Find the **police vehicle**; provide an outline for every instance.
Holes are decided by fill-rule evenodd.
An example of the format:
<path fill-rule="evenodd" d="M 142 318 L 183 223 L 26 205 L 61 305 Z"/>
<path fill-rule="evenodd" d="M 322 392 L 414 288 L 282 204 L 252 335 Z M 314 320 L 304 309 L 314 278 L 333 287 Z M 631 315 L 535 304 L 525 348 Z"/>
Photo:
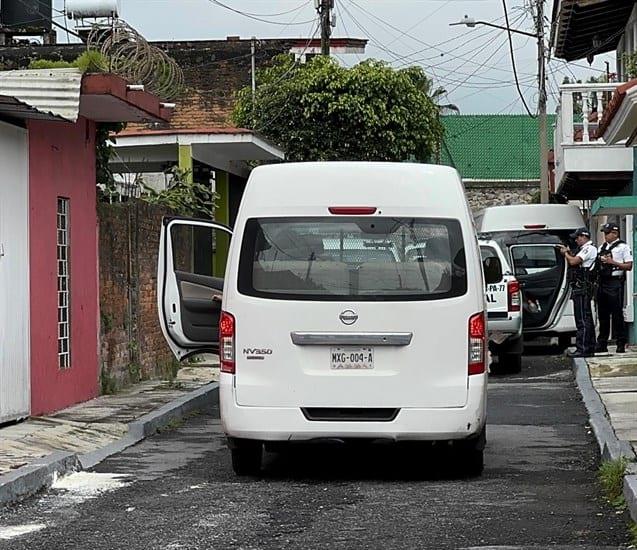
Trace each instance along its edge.
<path fill-rule="evenodd" d="M 492 279 L 498 279 L 494 282 L 487 282 L 485 286 L 485 294 L 487 305 L 489 340 L 489 346 L 491 353 L 497 357 L 497 363 L 491 363 L 491 372 L 498 373 L 508 372 L 513 373 L 520 372 L 523 349 L 522 328 L 522 296 L 520 283 L 514 275 L 506 257 L 499 244 L 492 240 L 479 240 L 481 254 L 485 269 L 493 269 L 495 273 Z M 485 262 L 492 260 L 493 266 Z"/>
<path fill-rule="evenodd" d="M 541 337 L 557 337 L 560 349 L 564 350 L 569 346 L 576 333 L 576 327 L 568 282 L 567 264 L 559 249 L 559 245 L 568 243 L 570 234 L 586 224 L 578 207 L 574 205 L 554 204 L 531 204 L 488 207 L 475 217 L 476 227 L 481 237 L 495 240 L 503 249 L 522 288 L 523 332 L 525 340 Z"/>

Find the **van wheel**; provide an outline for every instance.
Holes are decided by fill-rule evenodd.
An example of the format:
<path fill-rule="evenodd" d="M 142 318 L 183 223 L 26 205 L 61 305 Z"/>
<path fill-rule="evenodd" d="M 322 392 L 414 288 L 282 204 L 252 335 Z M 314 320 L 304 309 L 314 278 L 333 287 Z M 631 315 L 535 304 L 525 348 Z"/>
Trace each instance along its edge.
<path fill-rule="evenodd" d="M 482 475 L 484 468 L 484 449 L 486 445 L 486 425 L 479 435 L 463 442 L 457 450 L 457 458 L 462 466 L 461 468 L 464 474 L 469 477 L 476 477 Z"/>
<path fill-rule="evenodd" d="M 469 477 L 475 477 L 479 476 L 483 473 L 484 467 L 484 450 L 473 449 L 467 452 L 465 464 L 466 465 L 464 470 L 466 475 Z"/>
<path fill-rule="evenodd" d="M 558 336 L 558 349 L 560 353 L 562 353 L 568 348 L 572 345 L 572 337 L 569 333 L 568 335 L 562 335 Z"/>
<path fill-rule="evenodd" d="M 520 373 L 522 369 L 522 355 L 519 353 L 503 353 L 498 355 L 498 360 L 501 371 L 514 374 Z"/>
<path fill-rule="evenodd" d="M 243 440 L 240 442 L 236 441 L 231 450 L 232 462 L 233 469 L 236 475 L 241 476 L 256 476 L 260 474 L 261 468 L 263 449 L 263 444 L 259 441 Z"/>

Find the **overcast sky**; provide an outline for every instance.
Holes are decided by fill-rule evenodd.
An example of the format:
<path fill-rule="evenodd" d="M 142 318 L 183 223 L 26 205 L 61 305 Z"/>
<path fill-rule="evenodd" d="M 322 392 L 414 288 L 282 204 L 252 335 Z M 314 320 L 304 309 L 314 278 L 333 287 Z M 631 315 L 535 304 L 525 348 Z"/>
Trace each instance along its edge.
<path fill-rule="evenodd" d="M 397 67 L 412 64 L 422 65 L 437 84 L 448 90 L 448 100 L 459 107 L 462 113 L 520 113 L 525 111 L 515 88 L 506 31 L 484 27 L 448 26 L 452 22 L 460 20 L 465 14 L 478 20 L 494 21 L 504 25 L 502 0 L 336 0 L 337 25 L 332 36 L 370 39 L 364 58 L 371 57 L 387 60 Z M 121 0 L 122 17 L 150 40 L 219 39 L 235 35 L 248 38 L 310 37 L 317 27 L 313 0 L 220 0 L 223 4 L 252 16 L 239 14 L 215 4 L 214 0 Z M 520 83 L 528 104 L 534 110 L 537 104 L 537 45 L 533 38 L 514 34 L 513 39 Z M 549 67 L 550 110 L 554 110 L 558 84 L 567 76 L 585 79 L 606 70 L 605 60 L 614 72 L 614 56 L 597 56 L 590 70 L 585 60 L 568 65 L 558 60 L 552 61 Z M 533 20 L 523 12 L 524 0 L 507 0 L 511 27 L 532 32 Z M 359 57 L 352 54 L 340 57 L 341 62 L 349 65 L 359 61 Z M 63 9 L 64 0 L 54 0 L 54 8 Z M 546 14 L 550 19 L 552 0 L 547 0 Z"/>

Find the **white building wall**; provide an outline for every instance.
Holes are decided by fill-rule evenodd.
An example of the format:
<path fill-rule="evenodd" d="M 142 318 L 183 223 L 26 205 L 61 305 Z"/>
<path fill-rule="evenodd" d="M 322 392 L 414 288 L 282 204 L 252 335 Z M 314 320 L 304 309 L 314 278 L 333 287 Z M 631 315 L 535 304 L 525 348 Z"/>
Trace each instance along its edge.
<path fill-rule="evenodd" d="M 0 423 L 28 416 L 30 409 L 30 355 L 29 320 L 30 306 L 29 302 L 28 181 L 28 139 L 26 130 L 0 121 Z"/>

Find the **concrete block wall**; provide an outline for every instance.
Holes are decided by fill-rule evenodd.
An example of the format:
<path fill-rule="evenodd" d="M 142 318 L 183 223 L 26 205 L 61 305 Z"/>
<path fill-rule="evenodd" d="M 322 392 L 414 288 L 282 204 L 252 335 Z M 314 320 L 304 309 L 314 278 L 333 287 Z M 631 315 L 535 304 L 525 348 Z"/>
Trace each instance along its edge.
<path fill-rule="evenodd" d="M 476 182 L 464 181 L 465 191 L 471 210 L 475 213 L 487 207 L 521 204 L 531 204 L 538 201 L 539 195 L 539 183 L 535 182 Z"/>

